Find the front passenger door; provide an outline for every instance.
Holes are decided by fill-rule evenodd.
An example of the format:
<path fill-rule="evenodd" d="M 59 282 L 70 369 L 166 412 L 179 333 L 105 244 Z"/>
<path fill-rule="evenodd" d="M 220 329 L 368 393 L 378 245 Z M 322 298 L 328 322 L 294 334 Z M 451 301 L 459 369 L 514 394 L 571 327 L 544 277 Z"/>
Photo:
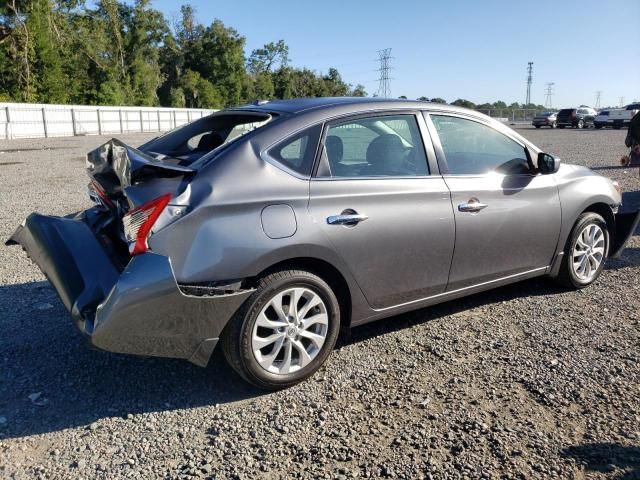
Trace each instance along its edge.
<path fill-rule="evenodd" d="M 550 265 L 555 252 L 561 225 L 561 212 L 558 189 L 554 175 L 540 175 L 533 169 L 523 144 L 492 126 L 475 119 L 449 114 L 431 114 L 429 124 L 443 177 L 451 192 L 451 200 L 455 215 L 456 235 L 454 255 L 447 290 L 449 291 L 520 274 L 540 272 Z"/>

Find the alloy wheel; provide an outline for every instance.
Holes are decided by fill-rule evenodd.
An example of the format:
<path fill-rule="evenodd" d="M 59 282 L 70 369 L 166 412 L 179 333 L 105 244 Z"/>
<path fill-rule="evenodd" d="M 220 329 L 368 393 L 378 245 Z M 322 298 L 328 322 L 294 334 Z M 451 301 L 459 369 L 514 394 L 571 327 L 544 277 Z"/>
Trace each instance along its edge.
<path fill-rule="evenodd" d="M 322 349 L 328 334 L 328 316 L 326 304 L 317 293 L 307 287 L 293 287 L 276 293 L 265 305 L 257 317 L 253 329 L 251 340 L 251 349 L 256 360 L 263 369 L 273 374 L 289 374 L 304 368 L 314 360 Z"/>
<path fill-rule="evenodd" d="M 590 223 L 581 231 L 576 240 L 572 250 L 572 261 L 571 263 L 575 276 L 582 281 L 589 282 L 596 276 L 604 258 L 605 252 L 605 235 L 601 227 L 595 223 Z"/>

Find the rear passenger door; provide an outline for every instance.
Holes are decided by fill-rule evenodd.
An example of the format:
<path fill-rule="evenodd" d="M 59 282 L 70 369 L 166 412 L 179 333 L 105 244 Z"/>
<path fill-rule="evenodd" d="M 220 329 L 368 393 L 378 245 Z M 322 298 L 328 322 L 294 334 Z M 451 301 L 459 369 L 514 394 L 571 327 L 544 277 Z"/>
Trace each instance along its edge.
<path fill-rule="evenodd" d="M 349 268 L 371 306 L 380 309 L 409 302 L 443 292 L 446 286 L 454 245 L 454 221 L 447 186 L 439 175 L 429 174 L 437 164 L 430 143 L 426 149 L 421 137 L 426 130 L 423 117 L 414 113 L 377 113 L 335 120 L 325 126 L 319 164 L 310 184 L 309 211 L 322 234 L 326 235 Z"/>
<path fill-rule="evenodd" d="M 515 138 L 479 120 L 453 114 L 430 114 L 427 118 L 443 178 L 450 189 L 456 227 L 455 248 L 447 290 L 454 290 L 515 275 L 542 271 L 550 264 L 555 252 L 561 225 L 561 211 L 555 175 L 542 175 L 537 173 L 527 157 L 526 147 Z"/>

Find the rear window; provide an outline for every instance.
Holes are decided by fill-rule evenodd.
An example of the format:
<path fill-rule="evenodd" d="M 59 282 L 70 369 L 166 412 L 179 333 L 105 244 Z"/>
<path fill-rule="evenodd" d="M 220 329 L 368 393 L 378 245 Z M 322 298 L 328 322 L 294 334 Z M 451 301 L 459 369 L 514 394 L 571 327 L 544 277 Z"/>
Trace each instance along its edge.
<path fill-rule="evenodd" d="M 304 176 L 310 176 L 322 128 L 320 124 L 319 125 L 306 129 L 288 138 L 268 150 L 268 155 L 282 165 Z"/>
<path fill-rule="evenodd" d="M 197 161 L 214 150 L 220 149 L 238 138 L 264 126 L 272 119 L 272 115 L 258 112 L 223 111 L 202 118 L 180 127 L 139 147 L 140 150 L 160 159 L 167 157 L 178 159 L 181 165 L 186 166 L 198 167 Z"/>
<path fill-rule="evenodd" d="M 569 115 L 575 111 L 575 109 L 563 109 L 559 111 L 559 115 Z"/>
<path fill-rule="evenodd" d="M 609 111 L 600 111 L 598 114 L 598 115 L 607 116 L 609 115 Z"/>
<path fill-rule="evenodd" d="M 626 107 L 626 110 L 636 110 L 640 109 L 640 103 L 635 103 L 637 104 L 631 104 Z"/>

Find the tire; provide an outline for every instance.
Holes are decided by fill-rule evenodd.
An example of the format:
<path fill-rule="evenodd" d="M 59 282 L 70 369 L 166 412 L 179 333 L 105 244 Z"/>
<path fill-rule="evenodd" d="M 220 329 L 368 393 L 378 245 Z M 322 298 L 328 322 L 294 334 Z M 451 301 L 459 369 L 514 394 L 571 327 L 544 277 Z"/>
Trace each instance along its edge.
<path fill-rule="evenodd" d="M 599 214 L 592 212 L 585 212 L 579 216 L 572 230 L 566 245 L 557 281 L 568 288 L 579 289 L 586 287 L 593 283 L 600 275 L 604 266 L 609 247 L 609 234 L 606 222 Z M 585 264 L 579 260 L 586 257 Z M 585 265 L 581 272 L 580 266 Z M 586 250 L 590 245 L 592 250 Z M 590 252 L 582 254 L 578 252 Z M 593 241 L 591 236 L 593 231 Z"/>
<path fill-rule="evenodd" d="M 596 124 L 594 124 L 595 129 L 602 129 L 602 125 Z"/>
<path fill-rule="evenodd" d="M 541 126 L 539 125 L 535 125 L 536 130 L 537 129 L 541 128 Z"/>
<path fill-rule="evenodd" d="M 557 123 L 555 122 L 554 121 L 551 125 L 551 129 L 553 129 L 557 128 Z"/>
<path fill-rule="evenodd" d="M 576 127 L 579 129 L 580 129 L 584 128 L 585 124 L 583 120 L 579 120 L 577 123 Z"/>
<path fill-rule="evenodd" d="M 302 270 L 284 270 L 271 273 L 260 279 L 256 289 L 234 316 L 221 335 L 221 346 L 227 362 L 242 378 L 261 389 L 276 390 L 292 386 L 310 377 L 322 366 L 335 346 L 340 326 L 340 308 L 335 294 L 325 281 L 313 273 Z M 290 313 L 290 306 L 295 294 L 298 299 L 296 313 Z M 304 328 L 304 320 L 316 319 Z M 308 304 L 315 304 L 308 311 L 304 311 Z M 268 337 L 278 337 L 269 343 Z M 323 343 L 317 345 L 322 337 Z M 279 307 L 279 314 L 274 305 Z M 301 350 L 307 352 L 305 357 Z"/>
<path fill-rule="evenodd" d="M 565 127 L 565 125 L 558 125 L 557 128 L 562 129 L 566 128 Z"/>
<path fill-rule="evenodd" d="M 620 130 L 622 127 L 619 125 L 615 125 L 614 124 L 613 129 Z"/>

